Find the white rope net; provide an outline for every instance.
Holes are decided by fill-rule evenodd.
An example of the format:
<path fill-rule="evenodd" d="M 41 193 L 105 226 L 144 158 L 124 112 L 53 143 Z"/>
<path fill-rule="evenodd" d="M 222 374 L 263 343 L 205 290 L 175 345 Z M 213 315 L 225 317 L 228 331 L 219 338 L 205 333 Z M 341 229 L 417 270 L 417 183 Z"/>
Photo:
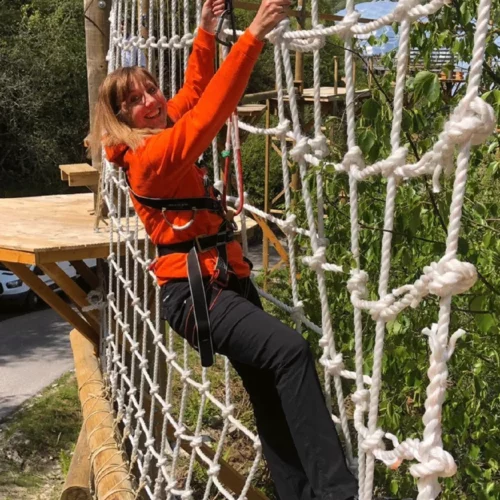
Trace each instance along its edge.
<path fill-rule="evenodd" d="M 453 476 L 457 467 L 451 454 L 442 447 L 441 413 L 447 385 L 447 365 L 462 330 L 449 335 L 451 297 L 470 288 L 477 278 L 474 265 L 457 260 L 458 240 L 471 146 L 485 140 L 495 127 L 494 111 L 478 95 L 491 0 L 479 1 L 474 48 L 465 96 L 451 114 L 433 148 L 414 164 L 407 161 L 407 149 L 401 145 L 403 100 L 410 48 L 409 39 L 411 24 L 435 13 L 445 5 L 445 0 L 400 0 L 392 14 L 361 24 L 352 0 L 348 0 L 346 17 L 329 27 L 319 25 L 318 0 L 311 0 L 312 29 L 294 31 L 286 20 L 267 37 L 274 47 L 278 116 L 279 124 L 271 129 L 257 128 L 239 121 L 240 128 L 255 134 L 270 134 L 280 137 L 286 214 L 281 220 L 246 203 L 243 211 L 254 213 L 279 226 L 287 237 L 292 303 L 288 305 L 261 291 L 262 295 L 291 315 L 299 330 L 302 324 L 319 336 L 327 402 L 343 436 L 347 459 L 359 478 L 359 499 L 372 499 L 375 460 L 395 468 L 403 461 L 411 461 L 410 473 L 418 480 L 418 500 L 435 499 L 441 490 L 438 478 Z M 200 369 L 198 356 L 172 331 L 164 332 L 160 314 L 159 290 L 149 266 L 155 255 L 151 245 L 141 249 L 142 229 L 136 215 L 132 215 L 127 186 L 122 172 L 107 164 L 103 196 L 109 208 L 110 232 L 108 319 L 104 334 L 106 366 L 111 395 L 139 488 L 148 498 L 215 498 L 247 498 L 252 484 L 262 471 L 260 442 L 249 421 L 232 398 L 234 375 L 227 360 L 219 357 L 215 369 Z M 329 164 L 337 174 L 349 176 L 351 250 L 355 265 L 347 282 L 354 310 L 354 371 L 347 371 L 337 345 L 328 303 L 326 273 L 343 271 L 341 267 L 326 260 L 327 239 L 324 230 L 322 170 L 316 174 L 316 201 L 312 198 L 307 177 L 310 165 L 320 166 L 329 152 L 320 105 L 320 54 L 326 38 L 335 34 L 345 40 L 347 152 L 339 164 Z M 109 71 L 126 64 L 147 64 L 149 70 L 157 74 L 161 86 L 174 95 L 184 72 L 201 10 L 201 2 L 113 0 L 111 14 L 111 44 L 109 52 Z M 415 308 L 430 293 L 441 300 L 436 322 L 426 329 L 430 352 L 423 438 L 398 441 L 394 435 L 378 426 L 379 399 L 382 381 L 382 359 L 386 324 L 409 307 Z M 442 173 L 450 175 L 456 168 L 445 253 L 425 268 L 416 283 L 405 283 L 389 292 L 392 232 L 395 216 L 395 200 L 400 180 L 431 174 L 436 190 Z M 353 74 L 353 36 L 366 34 L 398 22 L 400 39 L 397 51 L 390 157 L 367 166 L 356 143 Z M 379 175 L 386 177 L 386 197 L 377 300 L 368 300 L 368 276 L 360 267 L 358 207 L 358 183 Z M 303 133 L 290 58 L 293 51 L 312 52 L 314 65 L 314 134 Z M 316 273 L 321 307 L 321 325 L 316 325 L 304 314 L 297 281 L 298 262 L 294 242 L 297 236 L 310 238 L 311 253 L 301 260 Z M 298 164 L 308 227 L 300 227 L 292 211 L 288 161 Z M 372 373 L 365 372 L 363 345 L 363 310 L 376 320 Z M 221 464 L 224 457 L 245 477 L 242 489 L 236 492 L 221 481 Z M 214 143 L 213 156 L 215 182 L 219 181 L 218 157 Z M 245 450 L 244 461 L 232 462 L 236 448 Z M 354 406 L 353 417 L 345 410 L 348 397 Z M 247 248 L 244 218 L 242 235 L 244 252 Z M 344 394 L 345 387 L 354 387 L 348 394 Z M 342 379 L 350 379 L 352 384 L 342 384 Z M 294 139 L 290 149 L 288 138 Z"/>

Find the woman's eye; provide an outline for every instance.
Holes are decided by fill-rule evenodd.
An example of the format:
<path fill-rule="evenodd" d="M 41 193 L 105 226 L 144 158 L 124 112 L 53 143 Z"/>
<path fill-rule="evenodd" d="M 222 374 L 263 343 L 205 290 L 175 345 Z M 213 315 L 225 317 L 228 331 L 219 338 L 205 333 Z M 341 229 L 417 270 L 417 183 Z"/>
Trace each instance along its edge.
<path fill-rule="evenodd" d="M 157 89 L 156 87 L 150 87 L 149 92 L 151 94 L 152 94 L 156 93 Z"/>
<path fill-rule="evenodd" d="M 139 96 L 135 95 L 130 98 L 130 102 L 133 104 L 137 103 L 139 100 Z"/>

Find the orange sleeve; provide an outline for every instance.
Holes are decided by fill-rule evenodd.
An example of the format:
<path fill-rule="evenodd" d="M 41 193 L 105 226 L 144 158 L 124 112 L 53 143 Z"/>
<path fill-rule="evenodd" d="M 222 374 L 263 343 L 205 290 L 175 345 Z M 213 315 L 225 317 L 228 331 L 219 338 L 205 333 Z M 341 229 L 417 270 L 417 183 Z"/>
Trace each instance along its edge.
<path fill-rule="evenodd" d="M 243 94 L 254 66 L 262 49 L 264 43 L 258 40 L 247 30 L 233 47 L 228 56 L 208 85 L 195 107 L 186 113 L 170 128 L 149 138 L 145 144 L 142 153 L 144 167 L 165 179 L 167 175 L 174 175 L 181 172 L 185 166 L 193 163 L 210 144 L 236 106 Z"/>
<path fill-rule="evenodd" d="M 193 49 L 189 58 L 185 76 L 185 82 L 182 88 L 178 92 L 167 104 L 167 113 L 174 123 L 177 121 L 189 110 L 195 106 L 214 74 L 215 42 L 215 36 L 198 27 L 198 33 L 193 44 Z"/>

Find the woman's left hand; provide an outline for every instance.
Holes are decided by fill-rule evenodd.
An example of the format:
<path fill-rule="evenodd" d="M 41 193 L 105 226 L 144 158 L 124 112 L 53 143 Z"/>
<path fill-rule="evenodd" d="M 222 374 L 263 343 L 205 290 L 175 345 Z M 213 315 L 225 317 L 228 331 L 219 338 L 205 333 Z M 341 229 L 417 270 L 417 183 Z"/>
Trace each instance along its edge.
<path fill-rule="evenodd" d="M 206 31 L 213 34 L 215 32 L 218 22 L 218 18 L 221 16 L 225 9 L 225 0 L 206 0 L 203 5 L 202 10 L 201 16 L 200 27 Z"/>

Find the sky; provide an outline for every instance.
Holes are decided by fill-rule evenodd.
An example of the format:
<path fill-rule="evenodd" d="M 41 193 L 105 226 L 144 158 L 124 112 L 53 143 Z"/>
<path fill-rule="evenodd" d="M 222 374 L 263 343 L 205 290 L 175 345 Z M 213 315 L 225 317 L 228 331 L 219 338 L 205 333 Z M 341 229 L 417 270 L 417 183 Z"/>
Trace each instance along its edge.
<path fill-rule="evenodd" d="M 359 43 L 360 47 L 367 56 L 373 56 L 382 55 L 398 47 L 399 40 L 398 35 L 395 34 L 391 26 L 386 26 L 371 34 L 379 37 L 386 33 L 388 40 L 384 45 L 371 46 L 368 42 L 368 35 L 365 39 L 361 39 Z M 395 9 L 397 2 L 382 0 L 378 1 L 366 2 L 357 4 L 355 8 L 361 15 L 361 17 L 369 19 L 375 19 L 391 13 Z M 468 64 L 460 61 L 457 66 L 463 69 L 467 68 Z M 340 15 L 345 15 L 347 10 L 343 9 L 336 14 Z M 494 42 L 500 46 L 500 37 Z"/>

